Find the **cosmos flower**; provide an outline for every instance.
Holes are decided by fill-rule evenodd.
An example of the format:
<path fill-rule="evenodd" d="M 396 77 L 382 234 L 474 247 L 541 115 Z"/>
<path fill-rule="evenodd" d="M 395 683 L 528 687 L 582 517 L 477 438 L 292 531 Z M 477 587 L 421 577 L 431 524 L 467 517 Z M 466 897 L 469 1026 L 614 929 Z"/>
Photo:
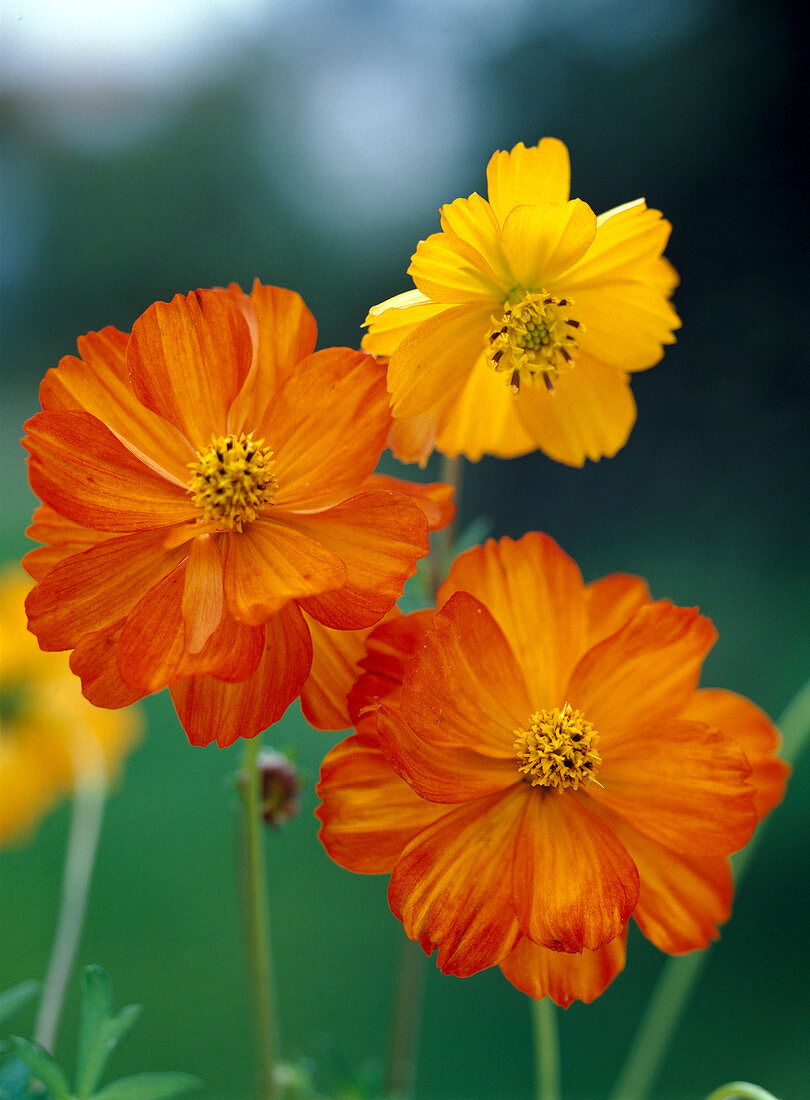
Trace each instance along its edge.
<path fill-rule="evenodd" d="M 0 574 L 0 614 L 4 626 L 0 640 L 0 775 L 3 781 L 0 802 L 0 846 L 24 838 L 43 816 L 79 784 L 96 782 L 100 772 L 106 784 L 115 778 L 123 759 L 136 743 L 142 722 L 134 709 L 116 712 L 102 711 L 85 700 L 63 654 L 43 654 L 26 626 L 24 599 L 32 584 L 18 569 Z"/>
<path fill-rule="evenodd" d="M 706 946 L 728 916 L 733 888 L 727 855 L 745 844 L 758 820 L 782 798 L 788 768 L 775 756 L 779 734 L 755 705 L 729 691 L 697 688 L 701 665 L 717 635 L 710 621 L 692 610 L 652 600 L 642 579 L 619 574 L 585 585 L 574 562 L 547 536 L 532 533 L 517 541 L 489 542 L 458 557 L 438 595 L 438 609 L 392 620 L 371 632 L 362 675 L 350 701 L 356 732 L 325 757 L 319 787 L 322 842 L 335 862 L 360 873 L 390 873 L 389 900 L 393 912 L 445 972 L 465 976 L 497 964 L 512 983 L 534 997 L 549 995 L 560 1005 L 593 1000 L 624 966 L 627 921 L 633 916 L 644 934 L 662 950 L 674 954 Z"/>
<path fill-rule="evenodd" d="M 488 201 L 475 193 L 441 208 L 441 231 L 420 242 L 408 270 L 416 288 L 371 308 L 363 348 L 390 359 L 388 380 L 394 418 L 390 445 L 399 459 L 424 463 L 434 448 L 451 457 L 516 456 L 539 449 L 559 462 L 581 466 L 585 460 L 614 455 L 625 443 L 637 415 L 628 375 L 657 364 L 680 322 L 668 299 L 679 280 L 662 254 L 671 229 L 668 222 L 638 199 L 597 217 L 585 202 L 570 198 L 569 154 L 563 142 L 546 137 L 535 147 L 494 153 L 487 168 Z"/>
<path fill-rule="evenodd" d="M 81 677 L 86 696 L 99 706 L 116 707 L 168 686 L 191 743 L 228 745 L 240 736 L 252 737 L 278 719 L 306 685 L 313 665 L 313 632 L 368 629 L 386 614 L 427 548 L 427 528 L 445 522 L 452 508 L 445 487 L 415 487 L 373 474 L 390 426 L 384 367 L 365 353 L 337 347 L 315 352 L 316 324 L 297 293 L 256 284 L 249 297 L 238 289 L 204 290 L 150 306 L 128 334 L 108 328 L 79 340 L 80 358 L 69 356 L 45 376 L 40 393 L 43 411 L 26 424 L 30 483 L 43 503 L 28 534 L 45 545 L 27 556 L 25 565 L 38 582 L 27 602 L 30 627 L 46 650 L 72 649 L 71 667 Z M 310 707 L 317 718 L 319 694 L 316 683 Z"/>

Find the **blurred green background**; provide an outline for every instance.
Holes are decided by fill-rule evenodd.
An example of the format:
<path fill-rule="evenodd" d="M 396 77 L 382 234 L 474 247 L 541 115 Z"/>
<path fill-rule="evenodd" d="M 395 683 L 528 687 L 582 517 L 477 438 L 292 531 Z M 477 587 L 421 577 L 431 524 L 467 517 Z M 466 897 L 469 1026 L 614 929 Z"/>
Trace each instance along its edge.
<path fill-rule="evenodd" d="M 669 255 L 683 277 L 675 300 L 685 326 L 661 365 L 633 380 L 640 416 L 629 443 L 616 458 L 571 471 L 539 455 L 466 467 L 462 522 L 485 516 L 495 536 L 544 529 L 580 562 L 587 579 L 620 569 L 646 575 L 656 596 L 702 607 L 721 631 L 703 682 L 739 689 L 776 716 L 807 677 L 810 664 L 808 537 L 807 197 L 797 164 L 797 119 L 806 55 L 799 15 L 786 5 L 728 0 L 574 0 L 566 4 L 520 0 L 276 0 L 133 2 L 118 12 L 93 0 L 5 0 L 3 11 L 2 143 L 3 561 L 19 558 L 32 506 L 18 441 L 23 420 L 37 410 L 37 383 L 83 332 L 110 324 L 126 330 L 150 302 L 201 286 L 260 280 L 300 290 L 319 322 L 321 346 L 357 343 L 367 306 L 407 288 L 405 270 L 417 240 L 438 229 L 438 205 L 484 187 L 485 163 L 493 150 L 557 135 L 571 148 L 574 192 L 600 211 L 641 195 L 675 224 Z M 204 1079 L 206 1100 L 237 1100 L 250 1094 L 250 1061 L 237 905 L 233 891 L 235 750 L 191 750 L 164 694 L 147 702 L 148 730 L 108 808 L 79 960 L 109 970 L 118 1003 L 141 1002 L 146 1012 L 111 1064 L 114 1074 L 180 1068 Z M 731 1078 L 757 1081 L 785 1100 L 810 1095 L 807 914 L 810 766 L 800 765 L 691 1004 L 656 1093 L 663 1100 L 695 1100 Z M 308 731 L 296 704 L 265 739 L 295 752 L 307 779 L 301 817 L 268 840 L 274 944 L 285 1054 L 321 1058 L 336 1080 L 382 1059 L 401 927 L 386 908 L 386 879 L 353 876 L 330 863 L 316 840 L 313 788 L 322 754 L 339 736 Z M 494 970 L 464 981 L 442 976 L 429 963 L 416 1091 L 419 1098 L 521 1098 L 530 1096 L 532 1055 L 526 1000 Z M 56 912 L 68 813 L 64 806 L 45 820 L 30 844 L 0 853 L 0 989 L 44 973 Z M 663 958 L 634 933 L 626 971 L 596 1003 L 560 1014 L 566 1096 L 597 1100 L 612 1084 Z M 78 979 L 68 1002 L 57 1053 L 72 1064 Z"/>

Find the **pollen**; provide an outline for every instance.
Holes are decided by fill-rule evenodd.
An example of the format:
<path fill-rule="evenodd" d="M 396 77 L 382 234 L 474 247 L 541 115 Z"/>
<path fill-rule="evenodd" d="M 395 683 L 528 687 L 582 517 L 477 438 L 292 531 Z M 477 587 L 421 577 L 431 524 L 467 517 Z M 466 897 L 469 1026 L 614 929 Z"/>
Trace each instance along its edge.
<path fill-rule="evenodd" d="M 559 373 L 573 367 L 578 346 L 578 338 L 584 331 L 584 326 L 572 313 L 573 301 L 568 298 L 560 298 L 542 291 L 535 293 L 526 291 L 520 301 L 514 305 L 507 302 L 500 317 L 493 316 L 487 337 L 486 358 L 489 365 L 498 372 L 506 375 L 510 389 L 517 394 L 522 384 L 535 385 L 541 383 L 551 392 L 554 388 L 554 383 Z"/>
<path fill-rule="evenodd" d="M 533 786 L 555 787 L 559 792 L 570 787 L 575 789 L 591 781 L 600 786 L 595 773 L 602 761 L 597 749 L 599 736 L 591 724 L 567 703 L 563 707 L 533 713 L 529 728 L 516 730 L 514 748 L 517 755 L 518 769 Z"/>
<path fill-rule="evenodd" d="M 196 461 L 188 465 L 193 474 L 186 485 L 195 503 L 202 511 L 201 522 L 215 522 L 223 530 L 241 530 L 243 525 L 256 519 L 264 506 L 274 504 L 278 482 L 272 472 L 272 451 L 264 445 L 264 440 L 254 440 L 251 435 L 240 434 L 219 437 L 213 440 L 210 446 L 197 452 Z"/>

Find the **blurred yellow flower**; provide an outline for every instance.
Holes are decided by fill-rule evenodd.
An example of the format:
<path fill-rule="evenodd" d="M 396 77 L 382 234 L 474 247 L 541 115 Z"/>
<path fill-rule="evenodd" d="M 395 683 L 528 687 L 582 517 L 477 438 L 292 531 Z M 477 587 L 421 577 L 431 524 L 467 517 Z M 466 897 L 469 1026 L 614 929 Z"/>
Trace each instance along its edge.
<path fill-rule="evenodd" d="M 66 654 L 40 651 L 36 639 L 27 631 L 24 601 L 32 582 L 15 568 L 0 573 L 0 620 L 3 626 L 0 642 L 0 846 L 23 838 L 58 801 L 81 784 L 114 779 L 123 756 L 134 746 L 142 724 L 135 709 L 113 711 L 97 709 L 82 696 L 78 679 L 70 671 Z"/>
<path fill-rule="evenodd" d="M 389 445 L 400 460 L 425 462 L 434 448 L 453 458 L 462 454 L 475 461 L 486 453 L 508 458 L 541 449 L 553 459 L 573 466 L 614 454 L 625 444 L 637 414 L 628 375 L 656 364 L 681 322 L 668 300 L 679 278 L 663 255 L 671 225 L 640 199 L 597 216 L 585 202 L 570 199 L 570 164 L 565 144 L 547 137 L 534 147 L 494 153 L 487 168 L 488 201 L 475 193 L 441 208 L 442 231 L 419 243 L 408 270 L 416 288 L 371 308 L 363 349 L 390 360 L 388 378 L 394 421 Z"/>

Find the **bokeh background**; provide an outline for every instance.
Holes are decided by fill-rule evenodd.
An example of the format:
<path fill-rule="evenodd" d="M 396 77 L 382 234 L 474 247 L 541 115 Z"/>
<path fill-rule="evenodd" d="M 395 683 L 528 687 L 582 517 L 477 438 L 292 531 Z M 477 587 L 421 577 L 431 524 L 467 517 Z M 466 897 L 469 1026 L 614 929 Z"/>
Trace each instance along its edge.
<path fill-rule="evenodd" d="M 111 323 L 125 330 L 152 301 L 202 286 L 260 280 L 300 290 L 319 321 L 320 345 L 357 344 L 367 306 L 408 288 L 405 270 L 417 240 L 438 229 L 438 206 L 482 187 L 491 151 L 553 134 L 571 148 L 574 192 L 600 211 L 642 195 L 675 223 L 669 255 L 682 275 L 676 302 L 685 326 L 661 365 L 633 380 L 640 416 L 629 443 L 616 458 L 573 471 L 537 455 L 514 461 L 485 460 L 465 472 L 463 525 L 483 516 L 495 536 L 544 529 L 578 560 L 589 579 L 617 569 L 644 574 L 656 596 L 702 607 L 721 631 L 703 681 L 743 691 L 776 716 L 807 677 L 810 668 L 808 538 L 807 198 L 797 160 L 805 44 L 794 9 L 764 0 L 330 0 L 135 0 L 125 6 L 92 0 L 3 0 L 2 157 L 3 523 L 0 560 L 15 560 L 27 549 L 23 531 L 33 506 L 18 440 L 44 371 L 75 348 L 75 336 Z M 237 1100 L 250 1094 L 249 1046 L 237 906 L 233 890 L 235 750 L 190 749 L 165 694 L 147 702 L 148 733 L 109 804 L 79 961 L 107 968 L 119 1003 L 144 1003 L 143 1019 L 114 1056 L 111 1072 L 182 1068 L 206 1081 L 205 1100 Z M 810 1095 L 807 904 L 810 893 L 810 766 L 804 762 L 770 828 L 675 1042 L 656 1097 L 695 1100 L 731 1078 L 757 1081 L 785 1100 Z M 321 757 L 338 736 L 308 730 L 295 704 L 266 740 L 294 752 L 307 779 L 301 817 L 268 839 L 274 943 L 285 1055 L 317 1057 L 336 1083 L 382 1062 L 401 928 L 387 910 L 385 878 L 353 876 L 330 864 L 316 840 L 313 787 Z M 429 963 L 417 1082 L 420 1099 L 529 1097 L 532 1065 L 527 1003 L 495 970 L 464 981 L 442 976 Z M 48 817 L 28 844 L 0 853 L 0 989 L 44 973 L 55 918 L 69 811 L 64 806 Z M 627 970 L 593 1006 L 574 1005 L 560 1020 L 567 1097 L 603 1097 L 616 1074 L 663 957 L 632 934 Z M 76 981 L 57 1050 L 68 1067 L 75 1049 Z"/>

